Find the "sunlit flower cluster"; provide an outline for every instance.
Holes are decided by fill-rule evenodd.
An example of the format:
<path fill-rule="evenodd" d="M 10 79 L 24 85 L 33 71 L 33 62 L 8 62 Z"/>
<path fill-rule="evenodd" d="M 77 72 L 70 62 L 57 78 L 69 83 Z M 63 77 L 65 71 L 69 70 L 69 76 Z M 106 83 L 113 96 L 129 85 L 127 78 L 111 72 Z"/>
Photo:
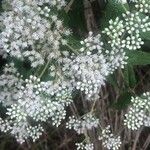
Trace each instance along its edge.
<path fill-rule="evenodd" d="M 33 140 L 34 143 L 42 134 L 44 130 L 42 126 L 40 124 L 32 126 L 28 123 L 27 119 L 24 118 L 24 120 L 19 120 L 23 118 L 19 117 L 20 114 L 19 113 L 15 115 L 16 112 L 12 112 L 14 113 L 14 116 L 10 119 L 5 119 L 5 120 L 1 118 L 0 117 L 0 122 L 1 128 L 0 126 L 1 131 L 6 132 L 8 132 L 12 134 L 16 139 L 19 143 L 23 143 L 24 142 L 30 138 Z"/>
<path fill-rule="evenodd" d="M 149 18 L 150 17 L 146 16 L 144 18 L 141 16 L 143 15 L 138 12 L 133 13 L 128 11 L 127 12 L 123 14 L 123 16 L 126 22 L 125 21 L 126 28 L 129 34 L 131 34 L 136 33 L 134 34 L 139 34 L 140 30 L 143 32 L 149 31 L 150 29 L 150 24 L 148 20 Z"/>
<path fill-rule="evenodd" d="M 108 65 L 103 55 L 99 55 L 96 54 L 92 55 L 80 55 L 78 56 L 71 62 L 70 63 L 71 70 L 70 71 L 71 73 L 69 74 L 74 75 L 74 81 L 73 81 L 75 85 L 76 89 L 78 89 L 82 91 L 87 95 L 87 99 L 91 100 L 90 99 L 90 97 L 97 93 L 100 89 L 102 85 L 104 85 L 106 78 L 106 77 L 108 74 Z"/>
<path fill-rule="evenodd" d="M 3 120 L 1 117 L 0 119 L 0 130 L 3 132 L 7 132 L 11 129 L 10 122 L 9 124 L 8 120 Z"/>
<path fill-rule="evenodd" d="M 120 20 L 118 17 L 114 20 L 110 20 L 109 23 L 110 24 L 109 27 L 104 29 L 103 33 L 105 33 L 108 37 L 109 35 L 110 41 L 107 43 L 110 43 L 111 47 L 126 48 L 130 50 L 135 50 L 140 48 L 144 43 L 141 39 L 140 36 L 140 32 L 143 32 L 150 31 L 150 24 L 148 20 L 150 18 L 147 16 L 144 17 L 138 12 L 133 13 L 128 11 L 122 15 L 124 20 Z"/>

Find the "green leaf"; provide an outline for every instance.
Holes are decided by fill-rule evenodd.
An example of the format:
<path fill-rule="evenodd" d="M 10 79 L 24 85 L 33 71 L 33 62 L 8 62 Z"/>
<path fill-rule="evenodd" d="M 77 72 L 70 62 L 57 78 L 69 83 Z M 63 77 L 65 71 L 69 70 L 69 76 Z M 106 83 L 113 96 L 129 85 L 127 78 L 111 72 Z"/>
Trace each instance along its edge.
<path fill-rule="evenodd" d="M 124 78 L 126 86 L 131 88 L 135 87 L 136 83 L 137 85 L 136 75 L 135 77 L 134 67 L 131 65 L 127 65 L 124 70 L 123 72 L 124 74 Z"/>
<path fill-rule="evenodd" d="M 150 53 L 146 52 L 138 51 L 127 51 L 127 56 L 129 57 L 128 60 L 128 64 L 133 65 L 146 65 L 150 64 Z"/>
<path fill-rule="evenodd" d="M 69 19 L 68 22 L 69 27 L 75 31 L 84 31 L 86 30 L 86 26 L 84 14 L 84 9 L 83 0 L 75 0 L 72 5 L 71 8 L 68 13 L 69 18 L 67 19 Z"/>
<path fill-rule="evenodd" d="M 129 86 L 132 88 L 136 86 L 137 82 L 134 70 L 134 67 L 130 65 L 128 65 L 129 79 Z"/>
<path fill-rule="evenodd" d="M 146 31 L 148 32 L 141 32 L 140 34 L 142 39 L 149 40 L 150 40 L 150 31 Z"/>
<path fill-rule="evenodd" d="M 127 91 L 123 92 L 120 96 L 119 95 L 118 102 L 113 104 L 112 106 L 117 109 L 119 110 L 124 109 L 130 104 L 131 100 L 131 98 L 132 94 L 130 92 Z"/>
<path fill-rule="evenodd" d="M 126 86 L 129 87 L 129 77 L 128 66 L 129 65 L 125 66 L 124 71 L 123 69 L 124 81 Z"/>
<path fill-rule="evenodd" d="M 108 76 L 107 79 L 108 83 L 115 87 L 118 87 L 117 82 L 115 75 L 116 74 L 112 74 Z"/>

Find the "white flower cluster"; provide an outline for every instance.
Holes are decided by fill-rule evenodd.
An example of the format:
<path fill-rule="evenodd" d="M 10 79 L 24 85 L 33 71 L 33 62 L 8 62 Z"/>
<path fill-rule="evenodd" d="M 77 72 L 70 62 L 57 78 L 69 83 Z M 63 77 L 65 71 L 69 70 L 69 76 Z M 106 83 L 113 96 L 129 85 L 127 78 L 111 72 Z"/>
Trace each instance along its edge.
<path fill-rule="evenodd" d="M 26 58 L 31 62 L 31 66 L 34 68 L 42 64 L 44 64 L 44 61 L 41 55 L 37 52 L 32 50 L 32 51 L 27 50 L 27 52 L 26 50 L 23 54 L 23 56 L 26 60 Z"/>
<path fill-rule="evenodd" d="M 77 149 L 78 150 L 94 150 L 94 146 L 93 143 L 87 143 L 83 142 L 85 143 L 81 142 L 83 143 L 76 143 Z"/>
<path fill-rule="evenodd" d="M 89 113 L 85 115 L 80 119 L 76 119 L 76 118 L 75 116 L 69 117 L 69 121 L 66 123 L 66 127 L 69 129 L 74 129 L 78 134 L 82 134 L 85 133 L 86 130 L 91 130 L 93 128 L 97 128 L 99 123 L 99 119 L 98 119 L 93 115 L 90 113 Z"/>
<path fill-rule="evenodd" d="M 7 65 L 4 69 L 4 73 L 0 77 L 1 96 L 3 96 L 1 100 L 2 104 L 9 105 L 9 107 L 6 107 L 7 111 L 8 119 L 0 121 L 1 125 L 1 130 L 5 132 L 8 131 L 16 137 L 19 142 L 23 142 L 30 137 L 34 141 L 39 138 L 42 133 L 43 129 L 40 124 L 40 122 L 45 122 L 49 119 L 51 120 L 51 124 L 57 127 L 61 124 L 62 119 L 65 119 L 66 114 L 65 107 L 69 105 L 72 101 L 72 88 L 69 88 L 67 83 L 55 84 L 55 86 L 53 82 L 41 82 L 39 78 L 31 75 L 29 78 L 24 80 L 19 78 L 21 76 L 14 67 L 13 63 L 9 64 L 11 65 Z M 29 122 L 34 122 L 37 126 L 31 126 Z"/>
<path fill-rule="evenodd" d="M 3 120 L 1 117 L 0 119 L 0 130 L 3 132 L 8 132 L 11 128 L 10 124 L 9 124 L 8 120 Z"/>
<path fill-rule="evenodd" d="M 22 77 L 19 73 L 14 66 L 14 63 L 12 63 L 8 64 L 10 65 L 6 64 L 3 70 L 3 74 L 0 75 L 0 101 L 4 106 L 8 106 L 14 103 L 18 100 L 19 97 L 18 92 L 19 91 L 21 87 L 23 82 Z"/>
<path fill-rule="evenodd" d="M 139 34 L 140 31 L 144 32 L 149 31 L 150 31 L 150 26 L 149 17 L 147 16 L 146 15 L 143 19 L 143 15 L 142 17 L 141 13 L 137 12 L 132 12 L 134 13 L 127 11 L 124 15 L 123 13 L 124 20 L 125 18 L 125 23 L 126 29 L 129 34 L 134 34 L 132 33 Z"/>
<path fill-rule="evenodd" d="M 84 46 L 80 49 L 81 53 L 77 56 L 72 56 L 72 58 L 70 59 L 66 59 L 65 64 L 63 68 L 63 71 L 68 74 L 69 77 L 72 78 L 72 82 L 74 87 L 79 90 L 84 91 L 85 94 L 88 100 L 92 100 L 90 99 L 94 96 L 92 95 L 98 94 L 100 89 L 102 85 L 104 85 L 106 78 L 107 77 L 109 73 L 108 69 L 109 65 L 109 63 L 107 63 L 106 58 L 103 54 L 102 51 L 102 47 L 103 43 L 101 42 L 100 35 L 98 35 L 94 36 L 91 31 L 88 37 L 83 41 L 81 41 L 81 44 Z"/>
<path fill-rule="evenodd" d="M 136 130 L 140 128 L 142 126 L 148 125 L 148 121 L 150 113 L 150 92 L 148 92 L 144 93 L 141 97 L 132 97 L 131 102 L 132 102 L 132 106 L 129 109 L 128 113 L 126 115 L 125 113 L 125 118 L 124 123 L 128 128 L 132 130 Z"/>
<path fill-rule="evenodd" d="M 58 8 L 56 9 L 60 9 L 66 5 L 66 4 L 65 0 L 32 0 L 34 1 L 39 5 L 48 4 L 52 6 L 54 6 Z"/>
<path fill-rule="evenodd" d="M 47 85 L 46 83 L 42 82 L 40 82 L 40 79 L 39 79 L 34 76 L 30 76 L 30 79 L 27 79 L 25 80 L 26 84 L 24 87 L 23 85 L 19 93 L 20 96 L 18 102 L 19 104 L 23 109 L 26 113 L 26 114 L 32 118 L 36 121 L 45 121 L 49 118 L 53 119 L 52 120 L 52 124 L 58 126 L 60 125 L 61 121 L 61 120 L 65 118 L 66 112 L 64 108 L 69 103 L 71 102 L 71 92 L 73 92 L 66 89 L 68 88 L 62 87 L 62 88 L 58 86 L 56 91 L 50 91 L 50 87 L 47 91 Z M 49 86 L 54 86 L 50 84 Z M 46 95 L 43 94 L 45 93 Z"/>
<path fill-rule="evenodd" d="M 123 14 L 123 16 L 124 20 L 120 20 L 118 17 L 114 20 L 110 20 L 109 23 L 111 25 L 102 32 L 109 36 L 110 40 L 109 42 L 112 48 L 115 47 L 126 48 L 130 50 L 135 50 L 140 48 L 140 44 L 141 46 L 143 43 L 141 40 L 141 38 L 139 36 L 141 30 L 143 32 L 150 31 L 150 22 L 148 21 L 149 17 L 147 16 L 143 18 L 141 14 L 138 12 L 133 13 L 128 11 L 127 12 Z M 129 35 L 127 36 L 126 34 L 128 33 Z M 125 35 L 127 37 L 124 39 Z"/>
<path fill-rule="evenodd" d="M 114 20 L 110 20 L 109 23 L 109 27 L 104 29 L 105 30 L 101 32 L 109 37 L 109 41 L 108 42 L 110 45 L 111 49 L 110 51 L 106 51 L 106 54 L 108 55 L 108 59 L 110 62 L 111 73 L 112 72 L 119 67 L 124 68 L 124 67 L 127 62 L 128 57 L 126 55 L 125 51 L 126 49 L 131 50 L 136 50 L 141 48 L 141 44 L 142 46 L 144 43 L 141 38 L 140 35 L 143 31 L 144 32 L 150 31 L 150 27 L 149 16 L 147 16 L 143 17 L 141 13 L 137 12 L 132 12 L 126 11 L 126 13 L 122 14 L 123 18 L 123 20 L 119 19 L 118 17 Z"/>
<path fill-rule="evenodd" d="M 112 74 L 114 71 L 115 70 L 119 67 L 124 68 L 124 67 L 127 62 L 128 57 L 127 57 L 123 48 L 124 48 L 123 44 L 122 43 L 122 36 L 123 36 L 125 31 L 123 21 L 121 20 L 117 17 L 115 20 L 110 20 L 109 23 L 110 24 L 109 27 L 104 29 L 104 31 L 102 31 L 102 33 L 107 35 L 108 36 L 110 40 L 107 42 L 110 44 L 111 48 L 110 52 L 109 50 L 107 50 L 105 51 L 108 57 L 108 61 L 110 62 L 110 67 L 109 69 Z"/>
<path fill-rule="evenodd" d="M 65 107 L 69 105 L 72 101 L 72 91 L 76 89 L 84 92 L 86 99 L 90 100 L 97 99 L 101 88 L 105 83 L 107 76 L 119 67 L 124 68 L 127 58 L 125 51 L 125 49 L 133 50 L 138 49 L 144 44 L 140 36 L 140 32 L 145 32 L 150 30 L 150 26 L 149 17 L 142 18 L 140 13 L 133 13 L 127 12 L 123 14 L 124 22 L 118 18 L 109 21 L 110 26 L 103 31 L 109 38 L 107 49 L 104 48 L 105 46 L 101 39 L 101 34 L 95 35 L 90 31 L 89 36 L 79 43 L 82 45 L 78 52 L 70 56 L 70 51 L 61 50 L 63 47 L 72 49 L 68 43 L 67 38 L 70 34 L 70 31 L 63 26 L 63 21 L 61 21 L 56 13 L 60 9 L 65 5 L 65 0 L 6 0 L 10 6 L 10 10 L 3 12 L 0 17 L 0 21 L 2 21 L 3 27 L 2 31 L 0 34 L 1 41 L 0 42 L 0 54 L 5 54 L 2 56 L 7 56 L 31 62 L 31 67 L 35 68 L 48 62 L 41 74 L 49 70 L 49 74 L 52 78 L 47 81 L 43 82 L 38 77 L 31 75 L 24 80 L 22 75 L 19 74 L 13 63 L 5 66 L 4 72 L 0 77 L 0 101 L 6 109 L 6 114 L 8 117 L 4 119 L 0 118 L 0 129 L 5 132 L 9 131 L 21 143 L 30 138 L 34 141 L 39 138 L 43 131 L 42 122 L 50 121 L 51 124 L 58 127 L 61 123 L 62 119 L 65 119 L 66 113 Z M 78 134 L 82 134 L 87 130 L 98 127 L 100 121 L 93 114 L 89 113 L 78 119 L 75 117 L 70 117 L 66 127 L 70 129 L 73 128 Z M 145 115 L 145 110 L 149 109 L 149 102 L 145 100 L 141 102 L 138 98 L 134 100 L 137 105 L 133 105 L 136 110 L 131 108 L 125 122 L 129 128 L 135 128 L 142 125 Z M 102 131 L 103 145 L 109 149 L 117 150 L 120 146 L 120 137 L 115 138 L 111 132 L 109 127 Z M 82 144 L 78 144 L 79 149 L 91 150 L 94 149 L 92 144 Z M 135 122 L 135 112 L 137 113 L 139 118 Z M 147 125 L 150 119 L 146 117 Z M 148 9 L 149 4 L 146 8 Z"/>
<path fill-rule="evenodd" d="M 4 27 L 3 31 L 0 33 L 1 41 L 0 43 L 1 47 L 1 53 L 8 53 L 12 56 L 21 59 L 28 58 L 31 63 L 31 67 L 36 67 L 43 64 L 45 59 L 59 58 L 61 54 L 59 50 L 61 44 L 66 43 L 65 37 L 69 35 L 70 33 L 71 32 L 63 27 L 63 23 L 60 19 L 59 21 L 57 14 L 51 12 L 51 7 L 57 5 L 57 3 L 61 3 L 63 7 L 63 1 L 56 0 L 50 1 L 43 1 L 42 4 L 47 3 L 51 3 L 51 5 L 47 6 L 39 6 L 37 2 L 39 1 L 35 0 L 33 1 L 25 0 L 12 0 L 8 0 L 8 1 L 11 6 L 11 10 L 3 12 L 0 18 Z M 42 17 L 45 16 L 49 18 Z"/>
<path fill-rule="evenodd" d="M 136 2 L 135 6 L 140 12 L 145 13 L 150 13 L 150 1 L 148 0 L 136 0 Z"/>
<path fill-rule="evenodd" d="M 120 148 L 121 144 L 121 140 L 120 136 L 115 137 L 114 133 L 113 135 L 110 129 L 110 126 L 107 126 L 106 128 L 102 130 L 102 134 L 100 138 L 99 136 L 99 140 L 103 140 L 102 141 L 103 146 L 109 150 L 118 150 Z"/>
<path fill-rule="evenodd" d="M 69 89 L 63 87 L 57 92 L 55 97 L 56 101 L 60 101 L 62 104 L 68 106 L 71 102 L 72 104 L 72 93 L 70 92 L 73 92 Z"/>
<path fill-rule="evenodd" d="M 39 138 L 42 134 L 44 130 L 42 126 L 41 128 L 41 125 L 30 126 L 27 122 L 19 122 L 17 123 L 13 121 L 13 123 L 11 123 L 11 127 L 12 125 L 10 132 L 13 136 L 14 135 L 18 142 L 22 144 L 22 143 L 26 142 L 24 141 L 30 138 L 32 138 L 33 142 L 35 142 L 35 140 L 39 139 Z"/>
<path fill-rule="evenodd" d="M 123 35 L 125 31 L 124 27 L 123 20 L 120 20 L 118 17 L 114 20 L 111 19 L 109 22 L 109 27 L 104 29 L 105 30 L 101 32 L 104 33 L 108 36 L 109 36 L 110 40 L 107 42 L 111 45 L 112 49 L 113 47 L 117 47 L 121 45 L 121 38 Z"/>
<path fill-rule="evenodd" d="M 80 42 L 82 46 L 82 49 L 81 47 L 80 52 L 84 52 L 88 55 L 94 54 L 93 53 L 93 52 L 96 53 L 94 52 L 101 53 L 103 48 L 102 45 L 103 47 L 103 42 L 101 40 L 101 36 L 102 35 L 98 34 L 95 36 L 94 37 L 93 32 L 89 32 L 89 34 L 87 38 L 85 39 L 83 40 L 85 41 L 80 41 Z"/>
<path fill-rule="evenodd" d="M 71 74 L 74 75 L 74 81 L 76 89 L 79 89 L 84 92 L 89 100 L 95 94 L 99 93 L 99 91 L 102 85 L 104 85 L 106 78 L 109 72 L 108 71 L 108 65 L 106 61 L 104 56 L 102 54 L 100 55 L 95 54 L 93 55 L 81 55 L 76 57 L 70 64 L 71 70 Z"/>
<path fill-rule="evenodd" d="M 129 35 L 127 36 L 125 40 L 122 41 L 123 44 L 122 45 L 126 48 L 130 50 L 136 50 L 141 48 L 141 45 L 145 44 L 144 43 L 140 37 L 140 33 L 143 32 L 150 31 L 150 26 L 149 17 L 147 16 L 143 17 L 139 12 L 136 12 L 132 13 L 128 11 L 123 15 L 125 22 L 126 30 Z"/>
<path fill-rule="evenodd" d="M 44 130 L 42 126 L 39 124 L 40 125 L 36 125 L 32 126 L 28 124 L 27 120 L 22 121 L 16 120 L 19 118 L 13 118 L 13 120 L 7 120 L 9 119 L 2 120 L 4 119 L 0 118 L 0 122 L 1 128 L 0 126 L 1 131 L 5 132 L 9 132 L 16 138 L 18 142 L 22 144 L 26 140 L 30 138 L 32 138 L 33 142 L 41 136 Z"/>

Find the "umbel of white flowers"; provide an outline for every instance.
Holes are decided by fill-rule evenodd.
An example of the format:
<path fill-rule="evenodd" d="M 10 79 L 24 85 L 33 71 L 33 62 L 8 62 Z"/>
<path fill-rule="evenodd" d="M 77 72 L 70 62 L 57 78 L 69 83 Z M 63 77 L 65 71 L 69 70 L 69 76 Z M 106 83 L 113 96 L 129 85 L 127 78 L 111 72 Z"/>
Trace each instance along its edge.
<path fill-rule="evenodd" d="M 140 12 L 145 13 L 150 13 L 150 1 L 148 0 L 136 0 L 136 4 L 137 3 L 135 6 Z"/>
<path fill-rule="evenodd" d="M 1 39 L 0 45 L 1 49 L 1 53 L 6 57 L 8 52 L 12 57 L 18 58 L 22 60 L 27 59 L 31 62 L 31 66 L 34 68 L 40 65 L 44 64 L 45 60 L 54 59 L 59 59 L 61 56 L 59 49 L 62 44 L 68 42 L 64 39 L 70 34 L 70 31 L 63 27 L 63 22 L 59 19 L 57 15 L 57 10 L 54 14 L 52 10 L 56 7 L 60 9 L 61 7 L 65 5 L 65 0 L 52 0 L 46 1 L 36 0 L 30 1 L 32 0 L 5 0 L 10 6 L 10 10 L 2 13 L 0 19 L 3 25 L 3 30 L 0 35 Z M 44 5 L 45 3 L 50 5 L 46 6 Z"/>
<path fill-rule="evenodd" d="M 136 3 L 135 7 L 141 12 L 145 13 L 149 13 L 150 11 L 150 1 L 148 0 L 128 0 L 130 1 L 124 0 L 114 0 L 119 3 L 126 4 L 127 2 L 132 3 Z"/>
<path fill-rule="evenodd" d="M 80 119 L 76 119 L 76 118 L 75 116 L 69 117 L 69 121 L 66 123 L 66 127 L 69 129 L 73 129 L 79 134 L 83 134 L 87 131 L 85 130 L 92 130 L 93 128 L 97 128 L 99 124 L 99 119 L 96 118 L 93 114 L 89 113 L 85 115 Z"/>
<path fill-rule="evenodd" d="M 77 149 L 78 150 L 94 150 L 94 144 L 92 143 L 87 143 L 84 142 L 80 143 L 76 143 Z"/>
<path fill-rule="evenodd" d="M 98 94 L 101 87 L 101 86 L 105 84 L 106 77 L 108 76 L 109 72 L 109 62 L 107 61 L 105 56 L 103 55 L 102 50 L 103 42 L 101 42 L 100 34 L 94 36 L 92 32 L 89 32 L 89 36 L 83 41 L 80 42 L 82 46 L 80 49 L 80 54 L 76 55 L 78 56 L 73 56 L 70 58 L 65 60 L 65 67 L 64 65 L 63 70 L 67 75 L 68 76 L 72 77 L 71 81 L 74 87 L 79 90 L 84 91 L 87 97 L 87 99 L 92 99 L 91 97 L 94 95 Z"/>
<path fill-rule="evenodd" d="M 119 136 L 115 136 L 111 131 L 110 126 L 107 126 L 106 128 L 102 130 L 102 134 L 99 138 L 99 140 L 103 140 L 102 141 L 103 146 L 109 150 L 119 150 L 121 145 L 121 137 Z"/>
<path fill-rule="evenodd" d="M 125 115 L 124 125 L 128 127 L 129 129 L 136 130 L 143 126 L 149 126 L 150 124 L 150 118 L 149 120 L 150 116 L 150 92 L 145 92 L 147 93 L 143 93 L 143 95 L 139 97 L 132 97 L 131 102 L 132 102 L 132 106 L 130 107 L 128 111 Z"/>
<path fill-rule="evenodd" d="M 17 141 L 21 143 L 26 142 L 24 141 L 31 137 L 34 142 L 41 135 L 44 130 L 39 122 L 46 122 L 49 118 L 49 122 L 51 119 L 51 124 L 57 127 L 61 124 L 62 119 L 64 119 L 66 114 L 65 107 L 69 105 L 72 101 L 72 89 L 64 82 L 60 84 L 51 82 L 50 81 L 46 82 L 41 82 L 39 78 L 31 75 L 28 79 L 23 80 L 22 78 L 14 67 L 14 64 L 10 63 L 12 64 L 6 66 L 4 69 L 5 74 L 0 75 L 0 84 L 1 90 L 0 94 L 2 97 L 1 101 L 4 107 L 8 105 L 6 113 L 8 117 L 5 119 L 0 118 L 0 127 L 1 131 L 5 132 L 9 132 L 16 137 Z M 33 127 L 29 122 L 34 122 L 35 124 Z"/>

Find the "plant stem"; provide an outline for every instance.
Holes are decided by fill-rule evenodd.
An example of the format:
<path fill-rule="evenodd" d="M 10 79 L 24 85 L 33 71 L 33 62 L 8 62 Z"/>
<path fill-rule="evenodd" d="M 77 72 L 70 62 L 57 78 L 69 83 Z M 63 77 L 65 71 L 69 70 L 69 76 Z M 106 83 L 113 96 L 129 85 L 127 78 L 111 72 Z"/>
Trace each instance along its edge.
<path fill-rule="evenodd" d="M 77 51 L 72 47 L 70 45 L 66 44 L 66 45 L 70 50 L 76 54 L 78 54 L 78 51 Z"/>
<path fill-rule="evenodd" d="M 41 78 L 47 69 L 49 65 L 51 60 L 48 60 L 48 61 L 45 66 L 40 75 L 39 74 L 39 78 Z"/>
<path fill-rule="evenodd" d="M 123 9 L 126 11 L 128 11 L 126 7 L 125 8 L 124 4 L 122 4 Z"/>

